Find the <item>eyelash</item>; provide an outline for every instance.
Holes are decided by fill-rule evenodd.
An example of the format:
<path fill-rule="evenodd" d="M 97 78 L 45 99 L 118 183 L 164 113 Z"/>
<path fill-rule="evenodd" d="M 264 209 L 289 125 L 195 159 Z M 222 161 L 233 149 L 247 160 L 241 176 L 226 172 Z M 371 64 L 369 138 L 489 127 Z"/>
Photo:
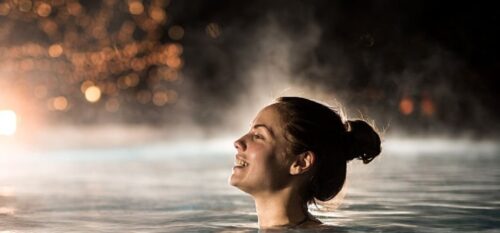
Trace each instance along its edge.
<path fill-rule="evenodd" d="M 256 134 L 256 133 L 252 135 L 252 138 L 255 139 L 264 139 L 264 137 L 262 135 L 258 134 Z"/>

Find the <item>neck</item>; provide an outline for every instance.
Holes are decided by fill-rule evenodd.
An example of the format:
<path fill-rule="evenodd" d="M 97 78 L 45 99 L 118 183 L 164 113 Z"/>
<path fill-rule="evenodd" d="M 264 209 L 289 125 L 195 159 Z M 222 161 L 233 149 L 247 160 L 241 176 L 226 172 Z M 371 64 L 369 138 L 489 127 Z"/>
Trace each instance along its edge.
<path fill-rule="evenodd" d="M 307 221 L 308 215 L 307 207 L 301 197 L 290 189 L 285 189 L 277 192 L 259 195 L 254 196 L 259 225 L 260 228 L 282 227 L 286 226 L 291 227 L 295 227 Z"/>

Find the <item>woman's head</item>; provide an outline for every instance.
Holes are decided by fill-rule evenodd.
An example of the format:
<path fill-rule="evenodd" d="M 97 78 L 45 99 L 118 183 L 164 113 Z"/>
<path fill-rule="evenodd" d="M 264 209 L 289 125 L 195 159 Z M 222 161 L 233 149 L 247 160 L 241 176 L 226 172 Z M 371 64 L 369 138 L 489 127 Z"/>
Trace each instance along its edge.
<path fill-rule="evenodd" d="M 336 111 L 325 105 L 301 97 L 281 97 L 261 111 L 254 120 L 251 131 L 234 143 L 238 151 L 237 158 L 246 162 L 246 166 L 235 167 L 230 183 L 251 194 L 260 191 L 273 191 L 292 185 L 297 186 L 304 201 L 311 202 L 315 199 L 326 201 L 334 197 L 341 189 L 344 183 L 346 174 L 346 163 L 356 158 L 361 159 L 364 163 L 368 163 L 380 153 L 380 139 L 378 135 L 369 124 L 362 120 L 344 121 Z M 265 136 L 260 138 L 261 133 Z"/>
<path fill-rule="evenodd" d="M 237 150 L 235 165 L 230 181 L 231 184 L 250 194 L 265 193 L 273 192 L 275 190 L 279 190 L 287 186 L 289 171 L 288 173 L 286 160 L 288 143 L 285 138 L 284 126 L 277 110 L 273 105 L 266 107 L 259 112 L 253 121 L 249 132 L 245 134 L 234 143 Z"/>

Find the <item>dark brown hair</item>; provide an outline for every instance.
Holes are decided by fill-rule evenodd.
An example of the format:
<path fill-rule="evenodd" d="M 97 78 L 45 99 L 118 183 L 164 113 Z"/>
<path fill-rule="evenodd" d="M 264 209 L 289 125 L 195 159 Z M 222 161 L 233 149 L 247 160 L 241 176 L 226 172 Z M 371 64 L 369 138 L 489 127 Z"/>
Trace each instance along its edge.
<path fill-rule="evenodd" d="M 311 100 L 299 97 L 281 97 L 276 100 L 275 105 L 278 109 L 284 125 L 285 132 L 285 136 L 291 144 L 289 151 L 290 154 L 297 155 L 307 151 L 312 151 L 316 156 L 316 161 L 312 170 L 311 182 L 308 185 L 304 194 L 304 199 L 309 203 L 314 202 L 316 200 L 327 201 L 335 197 L 342 188 L 346 177 L 346 163 L 354 159 L 360 159 L 366 164 L 373 160 L 381 151 L 381 141 L 377 132 L 366 122 L 362 120 L 344 121 L 341 117 L 338 112 L 330 107 Z"/>

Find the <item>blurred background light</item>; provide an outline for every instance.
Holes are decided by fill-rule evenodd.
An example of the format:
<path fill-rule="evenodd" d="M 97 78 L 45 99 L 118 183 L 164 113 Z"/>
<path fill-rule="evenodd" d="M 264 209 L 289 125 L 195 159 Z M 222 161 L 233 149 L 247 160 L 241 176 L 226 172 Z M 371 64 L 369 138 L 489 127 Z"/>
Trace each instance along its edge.
<path fill-rule="evenodd" d="M 16 131 L 17 125 L 17 117 L 15 112 L 11 110 L 0 110 L 0 135 L 4 135 L 9 136 L 13 135 Z"/>
<path fill-rule="evenodd" d="M 101 97 L 101 90 L 99 87 L 95 86 L 91 86 L 87 88 L 86 87 L 85 93 L 85 97 L 88 101 L 93 103 L 99 101 L 99 100 Z"/>

